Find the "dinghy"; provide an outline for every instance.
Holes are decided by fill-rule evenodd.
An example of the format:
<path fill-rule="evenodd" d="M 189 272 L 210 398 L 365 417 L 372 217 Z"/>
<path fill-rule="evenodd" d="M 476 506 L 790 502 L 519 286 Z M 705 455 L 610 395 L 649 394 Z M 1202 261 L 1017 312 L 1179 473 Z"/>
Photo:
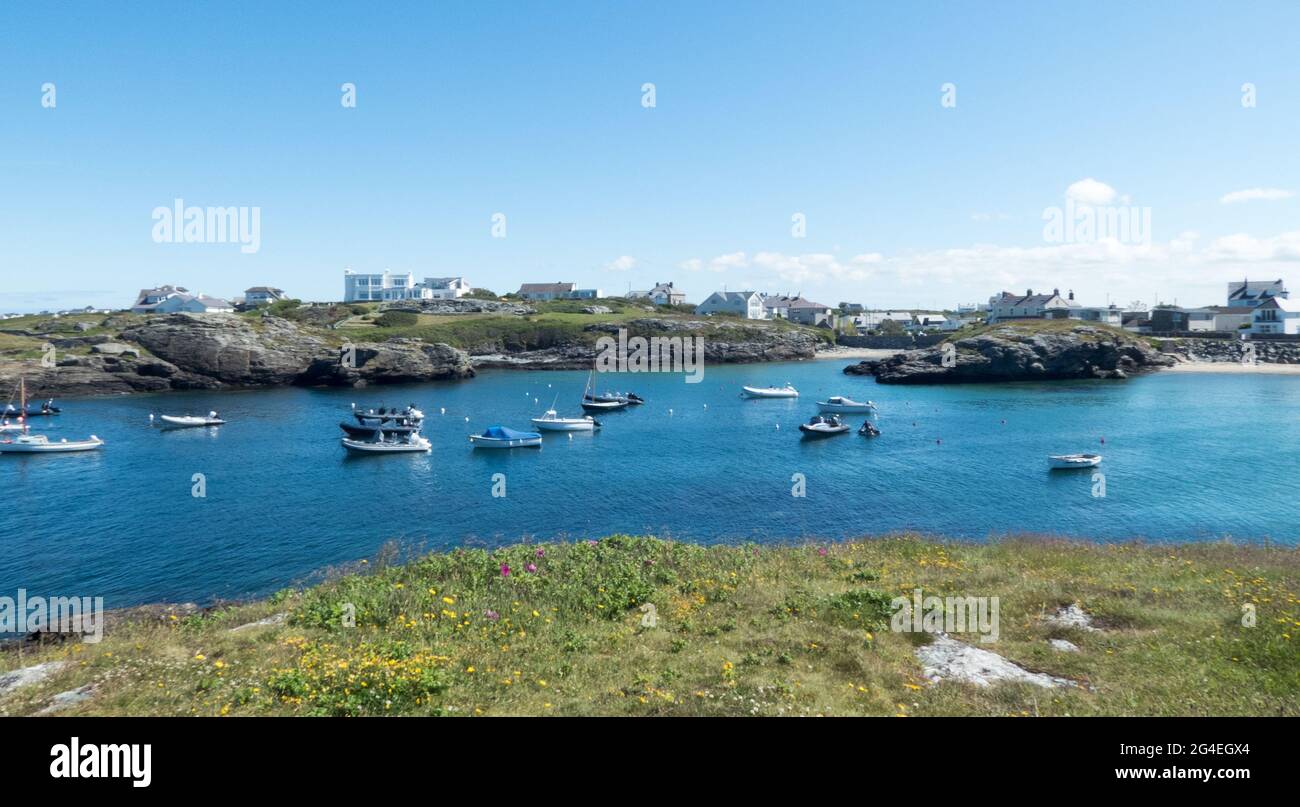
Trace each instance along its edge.
<path fill-rule="evenodd" d="M 64 439 L 57 441 L 52 441 L 45 435 L 22 434 L 11 441 L 0 441 L 0 453 L 65 453 L 89 451 L 98 449 L 105 443 L 92 434 L 87 440 L 71 441 Z"/>
<path fill-rule="evenodd" d="M 872 401 L 860 402 L 841 396 L 833 396 L 824 401 L 817 401 L 819 410 L 824 413 L 870 413 L 875 411 L 875 405 Z"/>
<path fill-rule="evenodd" d="M 586 416 L 579 418 L 561 418 L 555 409 L 549 409 L 543 416 L 530 419 L 532 424 L 540 431 L 593 431 L 602 425 L 590 416 Z"/>
<path fill-rule="evenodd" d="M 847 433 L 851 428 L 834 415 L 827 417 L 816 415 L 808 423 L 798 426 L 804 435 L 810 437 L 823 437 Z"/>
<path fill-rule="evenodd" d="M 542 443 L 542 437 L 540 433 L 534 432 L 522 432 L 497 425 L 488 427 L 481 435 L 469 435 L 470 442 L 476 448 L 505 449 L 523 447 L 539 447 Z"/>
<path fill-rule="evenodd" d="M 788 384 L 781 387 L 762 387 L 742 386 L 742 396 L 749 398 L 794 398 L 799 396 L 798 392 L 792 385 Z"/>
<path fill-rule="evenodd" d="M 431 450 L 431 442 L 417 434 L 411 434 L 395 440 L 373 439 L 355 439 L 348 437 L 341 438 L 341 442 L 344 448 L 352 452 L 361 453 L 400 453 L 427 452 Z"/>
<path fill-rule="evenodd" d="M 162 415 L 158 418 L 166 425 L 180 427 L 213 426 L 223 425 L 226 421 L 220 418 L 215 411 L 210 411 L 207 416 L 182 416 Z"/>
<path fill-rule="evenodd" d="M 1078 454 L 1058 455 L 1049 456 L 1049 464 L 1052 469 L 1070 469 L 1094 467 L 1102 461 L 1102 456 L 1098 454 L 1082 453 Z"/>

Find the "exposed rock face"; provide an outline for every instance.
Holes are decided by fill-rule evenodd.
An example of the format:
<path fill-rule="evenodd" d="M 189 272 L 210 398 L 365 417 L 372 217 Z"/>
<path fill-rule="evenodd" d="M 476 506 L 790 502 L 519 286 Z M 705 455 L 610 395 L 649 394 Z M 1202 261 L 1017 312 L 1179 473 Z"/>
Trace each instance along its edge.
<path fill-rule="evenodd" d="M 1031 684 L 1045 688 L 1075 686 L 1074 682 L 1067 679 L 1029 671 L 999 655 L 958 641 L 944 634 L 938 634 L 933 642 L 917 649 L 916 654 L 923 667 L 923 673 L 931 681 L 937 683 L 944 680 L 954 680 L 985 687 L 1004 682 Z"/>
<path fill-rule="evenodd" d="M 316 359 L 295 379 L 295 383 L 311 385 L 339 385 L 362 386 L 371 383 L 400 383 L 452 378 L 465 378 L 475 375 L 467 354 L 444 344 L 428 344 L 412 339 L 393 339 L 382 343 L 357 344 L 352 351 L 352 360 L 345 360 L 341 353 Z"/>
<path fill-rule="evenodd" d="M 806 330 L 735 320 L 716 321 L 651 318 L 639 318 L 621 322 L 596 323 L 583 328 L 590 340 L 537 350 L 479 354 L 472 357 L 475 367 L 503 367 L 533 369 L 590 369 L 599 351 L 595 343 L 601 337 L 618 338 L 620 330 L 626 330 L 629 337 L 703 338 L 704 360 L 708 364 L 799 360 L 814 358 L 820 340 Z"/>
<path fill-rule="evenodd" d="M 0 698 L 17 689 L 39 683 L 54 675 L 69 666 L 70 662 L 62 661 L 51 661 L 17 669 L 0 675 Z"/>
<path fill-rule="evenodd" d="M 1065 331 L 1035 332 L 1010 325 L 985 333 L 918 351 L 911 351 L 883 360 L 862 362 L 844 369 L 846 373 L 874 375 L 879 383 L 914 384 L 1105 378 L 1125 378 L 1132 374 L 1172 365 L 1177 361 L 1139 340 L 1104 329 L 1081 325 Z"/>
<path fill-rule="evenodd" d="M 256 320 L 229 314 L 175 314 L 157 317 L 121 331 L 122 343 L 86 336 L 87 343 L 67 339 L 65 350 L 88 345 L 92 355 L 62 355 L 51 369 L 32 361 L 0 366 L 0 385 L 11 389 L 24 374 L 31 397 L 58 396 L 277 385 L 358 385 L 469 377 L 475 374 L 465 353 L 443 344 L 428 344 L 406 339 L 354 344 L 355 366 L 345 366 L 340 349 L 287 320 L 268 315 Z"/>

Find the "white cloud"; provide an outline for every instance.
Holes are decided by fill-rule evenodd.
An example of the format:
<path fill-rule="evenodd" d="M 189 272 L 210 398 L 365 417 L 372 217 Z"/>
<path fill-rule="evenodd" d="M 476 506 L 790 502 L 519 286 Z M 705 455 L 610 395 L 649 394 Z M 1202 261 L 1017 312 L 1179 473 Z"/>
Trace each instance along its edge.
<path fill-rule="evenodd" d="M 943 249 L 907 251 L 887 256 L 874 252 L 845 257 L 832 253 L 789 254 L 769 251 L 758 252 L 744 265 L 744 278 L 734 274 L 728 278 L 728 288 L 743 280 L 746 288 L 774 291 L 798 289 L 811 299 L 829 302 L 845 299 L 858 300 L 874 306 L 948 305 L 985 299 L 1001 290 L 1072 288 L 1083 305 L 1138 299 L 1149 302 L 1177 300 L 1185 304 L 1222 304 L 1222 283 L 1245 272 L 1283 278 L 1300 260 L 1300 230 L 1262 238 L 1240 233 L 1206 242 L 1194 231 L 1185 231 L 1166 242 L 1128 244 L 1109 239 L 1080 243 L 1009 246 L 982 244 Z M 719 262 L 695 260 L 686 262 L 716 268 Z"/>
<path fill-rule="evenodd" d="M 1086 178 L 1070 184 L 1066 191 L 1066 196 L 1078 203 L 1092 205 L 1106 205 L 1116 200 L 1118 193 L 1114 188 L 1107 184 L 1091 178 Z"/>
<path fill-rule="evenodd" d="M 679 264 L 680 268 L 694 272 L 702 271 L 723 272 L 733 269 L 746 267 L 748 263 L 746 252 L 739 251 L 718 256 L 707 261 L 696 258 L 689 259 Z"/>
<path fill-rule="evenodd" d="M 1220 197 L 1219 202 L 1224 205 L 1240 203 L 1250 201 L 1276 201 L 1290 198 L 1294 196 L 1293 192 L 1287 190 L 1271 188 L 1252 188 L 1231 192 Z"/>
<path fill-rule="evenodd" d="M 634 268 L 637 263 L 636 259 L 631 256 L 624 255 L 617 258 L 606 266 L 607 269 L 613 271 L 628 271 Z"/>

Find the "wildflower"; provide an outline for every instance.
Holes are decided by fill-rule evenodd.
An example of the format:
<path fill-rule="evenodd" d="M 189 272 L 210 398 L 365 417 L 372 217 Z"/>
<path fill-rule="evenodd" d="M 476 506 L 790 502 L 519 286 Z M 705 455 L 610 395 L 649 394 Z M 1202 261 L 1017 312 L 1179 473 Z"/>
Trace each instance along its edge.
<path fill-rule="evenodd" d="M 484 611 L 484 616 L 488 619 L 492 621 L 497 621 L 499 618 L 499 613 L 492 609 L 488 609 Z"/>
<path fill-rule="evenodd" d="M 510 573 L 510 568 L 507 563 L 502 563 L 500 567 L 500 572 L 502 577 L 508 577 Z"/>
<path fill-rule="evenodd" d="M 454 605 L 456 601 L 453 597 L 448 596 L 444 596 L 442 599 L 443 602 L 449 605 Z"/>
<path fill-rule="evenodd" d="M 818 550 L 818 555 L 823 557 L 827 555 L 827 549 L 824 547 L 820 547 Z"/>
<path fill-rule="evenodd" d="M 528 563 L 524 569 L 529 573 L 536 573 L 537 569 L 536 565 L 532 563 Z"/>
<path fill-rule="evenodd" d="M 194 657 L 194 659 L 198 661 L 202 661 L 206 659 L 206 656 L 200 653 L 196 653 Z"/>
<path fill-rule="evenodd" d="M 545 554 L 545 550 L 539 547 L 535 552 L 535 556 L 538 558 L 542 558 Z"/>

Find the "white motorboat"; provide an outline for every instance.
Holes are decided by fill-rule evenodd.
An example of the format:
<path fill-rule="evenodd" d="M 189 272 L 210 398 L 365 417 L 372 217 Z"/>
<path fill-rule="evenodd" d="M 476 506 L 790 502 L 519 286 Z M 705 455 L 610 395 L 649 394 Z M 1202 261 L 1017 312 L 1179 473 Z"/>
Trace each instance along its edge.
<path fill-rule="evenodd" d="M 0 441 L 0 453 L 65 453 L 89 451 L 98 449 L 105 443 L 93 434 L 88 440 L 70 441 L 65 438 L 58 441 L 53 441 L 43 434 L 23 434 L 10 441 Z"/>
<path fill-rule="evenodd" d="M 25 431 L 25 424 L 21 423 L 12 423 L 5 421 L 0 423 L 0 433 L 19 432 Z"/>
<path fill-rule="evenodd" d="M 585 431 L 592 431 L 600 427 L 600 423 L 590 416 L 586 416 L 578 418 L 561 418 L 555 409 L 549 409 L 543 416 L 530 419 L 532 424 L 540 431 L 558 431 L 562 432 Z"/>
<path fill-rule="evenodd" d="M 794 398 L 799 396 L 798 392 L 792 385 L 788 384 L 781 387 L 762 387 L 742 386 L 742 396 L 749 398 Z"/>
<path fill-rule="evenodd" d="M 877 410 L 873 401 L 860 402 L 841 396 L 833 396 L 824 401 L 818 401 L 819 412 L 828 413 L 870 413 Z"/>
<path fill-rule="evenodd" d="M 1049 456 L 1049 464 L 1052 469 L 1066 469 L 1085 468 L 1097 466 L 1102 460 L 1102 456 L 1098 454 L 1081 453 L 1079 454 L 1057 455 Z"/>
<path fill-rule="evenodd" d="M 431 442 L 418 434 L 412 434 L 404 438 L 396 440 L 363 440 L 346 437 L 341 438 L 341 442 L 345 449 L 359 453 L 398 453 L 427 452 L 431 450 Z"/>
<path fill-rule="evenodd" d="M 822 437 L 840 434 L 848 433 L 851 427 L 834 415 L 826 416 L 816 415 L 808 423 L 799 425 L 800 430 L 808 437 Z"/>
<path fill-rule="evenodd" d="M 490 426 L 480 435 L 469 435 L 470 442 L 476 448 L 506 449 L 522 447 L 540 447 L 542 443 L 541 433 L 516 431 L 502 426 Z"/>
<path fill-rule="evenodd" d="M 162 415 L 158 417 L 165 425 L 181 427 L 212 426 L 218 426 L 226 423 L 215 411 L 210 411 L 207 416 L 182 416 Z"/>

